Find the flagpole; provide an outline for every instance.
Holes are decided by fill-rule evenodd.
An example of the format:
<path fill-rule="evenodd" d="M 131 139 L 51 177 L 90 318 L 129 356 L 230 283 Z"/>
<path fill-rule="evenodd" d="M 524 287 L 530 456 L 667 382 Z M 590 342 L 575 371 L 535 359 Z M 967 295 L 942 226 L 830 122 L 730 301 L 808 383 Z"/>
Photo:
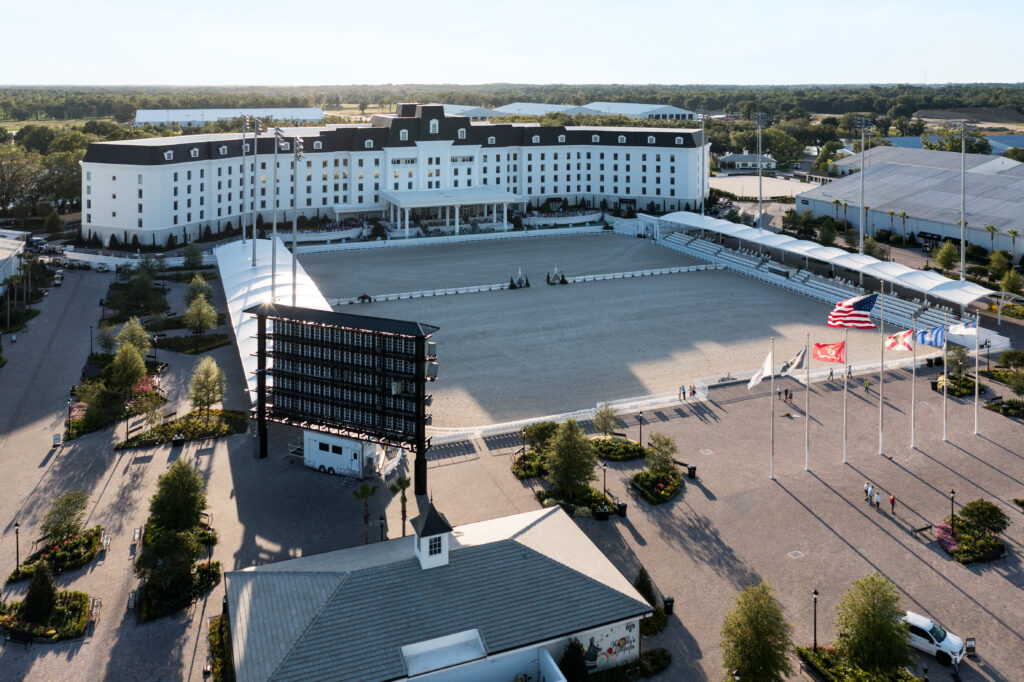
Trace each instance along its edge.
<path fill-rule="evenodd" d="M 947 323 L 947 314 L 944 312 L 943 337 L 943 353 L 942 357 L 943 371 L 943 442 L 948 441 L 947 432 L 947 397 L 948 387 L 947 364 L 947 340 L 948 330 L 946 329 Z"/>
<path fill-rule="evenodd" d="M 916 351 L 917 341 L 916 316 L 912 318 L 912 337 L 913 341 L 912 350 L 913 354 L 912 371 L 911 400 L 910 448 L 916 449 L 915 442 L 915 433 L 916 387 Z"/>
<path fill-rule="evenodd" d="M 770 480 L 775 480 L 774 471 L 774 407 L 775 399 L 774 376 L 774 335 L 771 338 L 771 349 L 770 354 L 769 369 L 771 376 L 771 383 L 769 401 L 771 406 L 770 411 Z"/>
<path fill-rule="evenodd" d="M 979 404 L 980 382 L 979 349 L 980 326 L 977 322 L 974 329 L 975 335 L 975 394 L 974 417 L 974 434 L 979 436 Z M 980 323 L 980 314 L 978 320 Z"/>
<path fill-rule="evenodd" d="M 844 392 L 843 397 L 843 463 L 847 464 L 847 401 L 848 385 L 850 377 L 849 366 L 843 369 L 844 378 L 843 379 Z M 844 330 L 843 360 L 843 364 L 848 364 L 848 355 L 849 351 L 848 340 L 848 326 Z"/>
<path fill-rule="evenodd" d="M 881 303 L 880 308 L 880 325 L 879 323 L 881 344 L 879 376 L 879 446 L 878 455 L 884 455 L 884 360 L 885 342 L 884 319 L 884 280 L 880 280 L 880 290 L 879 299 Z"/>
<path fill-rule="evenodd" d="M 809 423 L 810 419 L 809 412 L 809 391 L 810 373 L 809 332 L 807 332 L 805 342 L 805 403 L 805 471 L 810 471 L 809 466 L 809 457 L 810 453 L 809 438 Z"/>

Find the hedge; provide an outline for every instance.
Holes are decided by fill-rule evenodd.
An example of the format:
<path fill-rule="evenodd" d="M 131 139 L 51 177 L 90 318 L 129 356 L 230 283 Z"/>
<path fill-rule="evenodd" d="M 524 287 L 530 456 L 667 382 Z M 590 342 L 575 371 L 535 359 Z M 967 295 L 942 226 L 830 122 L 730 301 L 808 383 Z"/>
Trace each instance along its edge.
<path fill-rule="evenodd" d="M 215 682 L 234 682 L 235 678 L 231 649 L 230 621 L 225 614 L 214 618 L 210 621 L 209 638 L 210 653 L 212 668 L 212 677 Z"/>
<path fill-rule="evenodd" d="M 644 458 L 646 455 L 646 449 L 638 443 L 626 440 L 606 438 L 594 438 L 592 442 L 600 459 L 615 461 L 624 461 Z"/>
<path fill-rule="evenodd" d="M 656 648 L 641 653 L 639 663 L 633 662 L 594 672 L 589 675 L 588 682 L 623 682 L 628 679 L 631 671 L 638 670 L 642 677 L 651 677 L 664 671 L 670 665 L 672 658 L 671 653 L 665 648 Z"/>
<path fill-rule="evenodd" d="M 815 651 L 813 647 L 798 647 L 796 649 L 797 657 L 819 676 L 828 682 L 867 682 L 878 678 L 869 673 L 847 662 L 833 646 L 821 646 Z M 904 668 L 900 667 L 887 678 L 894 682 L 924 682 Z"/>
<path fill-rule="evenodd" d="M 647 469 L 637 473 L 631 478 L 631 482 L 643 497 L 653 504 L 661 504 L 670 500 L 681 490 L 684 484 L 682 473 L 677 470 L 664 474 L 655 474 Z"/>
<path fill-rule="evenodd" d="M 140 590 L 140 621 L 145 622 L 157 619 L 187 606 L 194 600 L 213 589 L 221 581 L 221 563 L 218 561 L 210 563 L 203 562 L 196 565 L 193 570 L 191 578 L 192 582 L 185 590 L 179 590 L 172 588 L 172 592 L 164 591 L 160 586 L 146 582 Z"/>
<path fill-rule="evenodd" d="M 539 452 L 535 450 L 528 453 L 523 454 L 515 460 L 512 466 L 512 471 L 516 478 L 523 480 L 530 478 L 541 477 L 545 476 L 547 472 L 543 455 Z"/>
<path fill-rule="evenodd" d="M 208 423 L 205 415 L 196 410 L 182 417 L 144 432 L 116 445 L 114 449 L 124 449 L 148 447 L 171 442 L 176 435 L 182 435 L 185 441 L 199 440 L 246 432 L 248 428 L 248 417 L 243 413 L 235 411 L 210 410 Z"/>
<path fill-rule="evenodd" d="M 88 621 L 90 598 L 87 593 L 72 591 L 62 591 L 57 594 L 56 606 L 47 623 L 43 624 L 22 622 L 18 616 L 22 602 L 16 601 L 0 604 L 0 629 L 6 632 L 17 632 L 44 640 L 56 641 L 79 638 L 84 635 Z"/>
<path fill-rule="evenodd" d="M 57 573 L 67 570 L 74 570 L 86 565 L 96 557 L 100 548 L 100 541 L 102 530 L 102 526 L 95 526 L 69 539 L 58 546 L 48 545 L 26 558 L 24 562 L 8 576 L 7 582 L 12 583 L 31 578 L 39 562 L 43 560 L 48 561 L 53 572 Z"/>
<path fill-rule="evenodd" d="M 154 348 L 189 354 L 196 354 L 231 344 L 231 340 L 228 334 L 215 333 L 213 334 L 204 334 L 197 340 L 191 335 L 167 337 L 156 339 L 152 344 Z"/>

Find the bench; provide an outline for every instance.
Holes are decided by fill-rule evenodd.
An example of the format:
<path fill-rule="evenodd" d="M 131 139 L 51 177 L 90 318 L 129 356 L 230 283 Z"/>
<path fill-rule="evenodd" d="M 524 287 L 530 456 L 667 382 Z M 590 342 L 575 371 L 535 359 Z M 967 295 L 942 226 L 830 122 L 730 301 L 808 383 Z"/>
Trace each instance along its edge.
<path fill-rule="evenodd" d="M 134 529 L 132 543 L 133 546 L 137 545 L 140 541 L 142 533 L 142 527 L 138 527 Z"/>
<path fill-rule="evenodd" d="M 933 528 L 932 524 L 927 524 L 921 527 L 913 529 L 912 533 L 916 534 L 929 531 Z"/>
<path fill-rule="evenodd" d="M 102 545 L 104 550 L 108 550 L 111 542 L 111 537 L 110 533 L 105 533 L 103 539 Z"/>
<path fill-rule="evenodd" d="M 90 611 L 90 619 L 94 621 L 99 621 L 102 605 L 102 598 L 93 598 L 92 601 Z"/>
<path fill-rule="evenodd" d="M 137 590 L 132 590 L 129 595 L 127 603 L 126 612 L 129 613 L 134 612 L 136 608 L 137 598 Z"/>

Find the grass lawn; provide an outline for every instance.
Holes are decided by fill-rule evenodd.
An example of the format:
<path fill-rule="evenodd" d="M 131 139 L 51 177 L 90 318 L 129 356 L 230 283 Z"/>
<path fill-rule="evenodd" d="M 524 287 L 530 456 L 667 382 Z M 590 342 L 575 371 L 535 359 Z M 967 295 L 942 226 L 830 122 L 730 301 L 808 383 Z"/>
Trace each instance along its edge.
<path fill-rule="evenodd" d="M 247 432 L 248 426 L 248 417 L 244 413 L 233 411 L 211 410 L 208 417 L 195 411 L 177 419 L 144 432 L 118 444 L 115 449 L 123 449 L 147 447 L 171 442 L 179 434 L 187 441 L 203 439 Z"/>

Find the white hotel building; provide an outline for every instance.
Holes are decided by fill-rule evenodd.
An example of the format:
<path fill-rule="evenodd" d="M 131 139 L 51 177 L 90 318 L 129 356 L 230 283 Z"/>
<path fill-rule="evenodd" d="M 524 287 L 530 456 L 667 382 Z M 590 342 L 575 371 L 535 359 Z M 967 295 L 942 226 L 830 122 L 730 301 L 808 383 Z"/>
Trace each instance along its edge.
<path fill-rule="evenodd" d="M 702 191 L 706 194 L 710 147 L 699 129 L 576 127 L 540 127 L 533 124 L 472 123 L 466 117 L 445 115 L 442 105 L 399 104 L 395 115 L 375 115 L 370 124 L 288 128 L 278 158 L 278 221 L 290 220 L 297 203 L 302 215 L 341 218 L 352 216 L 382 217 L 401 227 L 422 218 L 437 219 L 443 215 L 457 227 L 471 216 L 507 226 L 508 207 L 540 206 L 551 200 L 650 210 L 673 211 L 696 206 Z M 213 233 L 240 226 L 243 209 L 250 223 L 253 208 L 268 226 L 273 216 L 274 134 L 262 133 L 253 155 L 252 137 L 234 133 L 92 143 L 82 163 L 83 234 L 149 245 L 165 245 L 172 234 L 178 244 L 199 237 L 208 227 Z M 296 137 L 303 138 L 304 157 L 300 163 L 298 187 L 294 181 L 293 144 Z"/>

